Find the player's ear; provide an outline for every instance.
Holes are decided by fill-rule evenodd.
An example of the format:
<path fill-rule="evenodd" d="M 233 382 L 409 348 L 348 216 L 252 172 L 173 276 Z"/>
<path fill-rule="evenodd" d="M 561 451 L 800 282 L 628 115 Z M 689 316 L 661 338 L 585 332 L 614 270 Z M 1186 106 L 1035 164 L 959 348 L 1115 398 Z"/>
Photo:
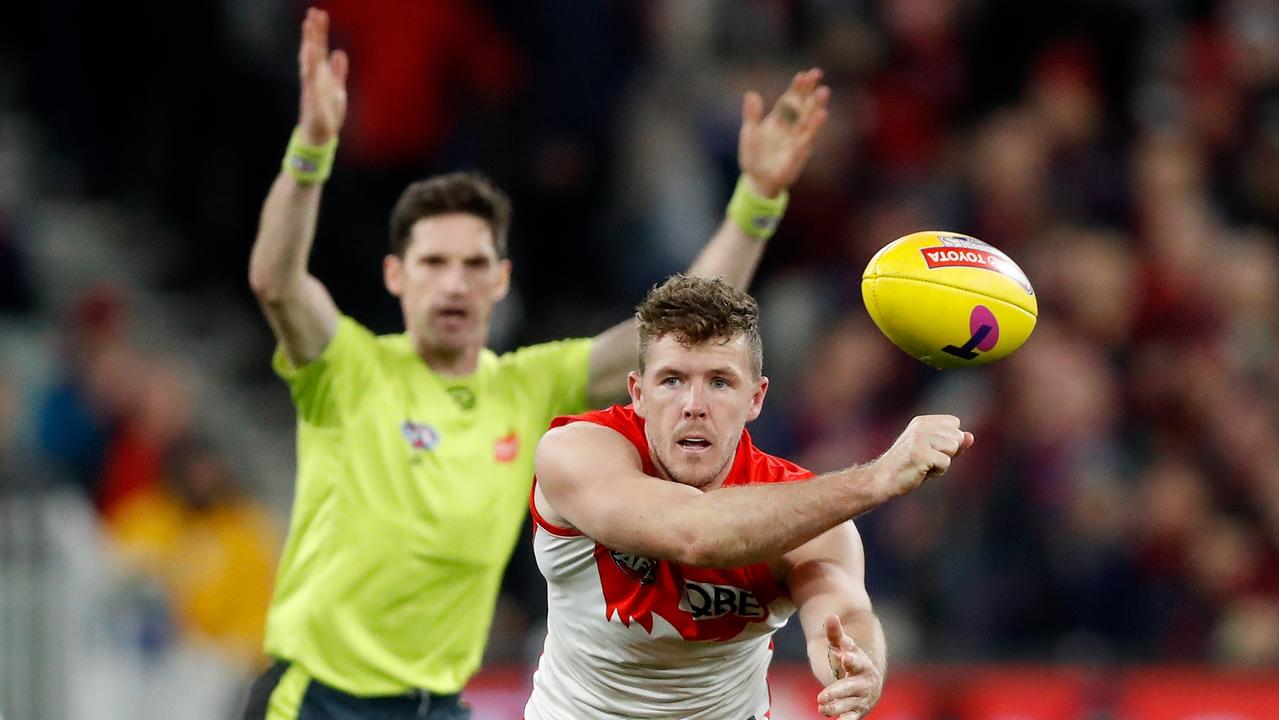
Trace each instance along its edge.
<path fill-rule="evenodd" d="M 769 384 L 769 379 L 765 376 L 760 376 L 757 382 L 752 395 L 750 408 L 748 412 L 747 421 L 754 421 L 761 413 L 763 404 Z"/>
<path fill-rule="evenodd" d="M 637 415 L 641 417 L 645 417 L 642 398 L 641 377 L 637 371 L 632 371 L 628 373 L 627 381 L 628 383 L 628 392 Z"/>
<path fill-rule="evenodd" d="M 384 284 L 389 293 L 397 298 L 401 296 L 402 292 L 402 276 L 404 263 L 400 258 L 393 254 L 389 254 L 384 257 L 383 268 Z"/>

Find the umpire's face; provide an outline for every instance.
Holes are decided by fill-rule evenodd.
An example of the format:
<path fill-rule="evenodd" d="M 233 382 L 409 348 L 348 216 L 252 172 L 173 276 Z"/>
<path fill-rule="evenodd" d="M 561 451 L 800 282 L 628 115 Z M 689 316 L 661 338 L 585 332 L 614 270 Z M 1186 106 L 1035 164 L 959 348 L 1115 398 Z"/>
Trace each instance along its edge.
<path fill-rule="evenodd" d="M 466 213 L 451 213 L 421 219 L 413 227 L 403 257 L 387 256 L 384 263 L 384 277 L 387 289 L 400 300 L 407 331 L 419 349 L 446 356 L 477 350 L 485 344 L 494 305 L 505 296 L 509 288 L 510 262 L 498 257 L 491 229 L 483 219 Z"/>

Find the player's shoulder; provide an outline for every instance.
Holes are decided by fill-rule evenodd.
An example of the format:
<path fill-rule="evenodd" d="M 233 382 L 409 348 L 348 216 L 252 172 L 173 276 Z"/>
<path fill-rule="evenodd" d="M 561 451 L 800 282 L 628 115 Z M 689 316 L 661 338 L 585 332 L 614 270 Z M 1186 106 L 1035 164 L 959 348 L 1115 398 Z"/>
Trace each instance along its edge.
<path fill-rule="evenodd" d="M 608 464 L 621 457 L 644 465 L 642 452 L 646 452 L 641 428 L 637 433 L 633 427 L 594 420 L 618 415 L 611 411 L 599 411 L 557 418 L 537 442 L 536 471 L 539 477 L 543 477 L 543 470 L 568 467 L 578 470 L 586 468 L 599 469 L 602 464 Z"/>
<path fill-rule="evenodd" d="M 642 418 L 638 417 L 631 406 L 615 405 L 609 408 L 570 415 L 559 416 L 553 419 L 544 438 L 550 435 L 554 439 L 576 439 L 589 440 L 594 438 L 609 437 L 599 433 L 609 433 L 619 436 L 638 448 L 647 451 L 647 447 Z"/>
<path fill-rule="evenodd" d="M 807 479 L 815 476 L 812 471 L 796 463 L 776 455 L 768 453 L 760 449 L 751 442 L 748 446 L 751 483 L 760 483 L 789 482 Z"/>
<path fill-rule="evenodd" d="M 639 417 L 633 406 L 634 405 L 611 405 L 611 407 L 578 413 L 570 414 L 556 418 L 551 423 L 551 427 L 557 427 L 576 422 L 591 422 L 597 425 L 625 427 L 643 427 L 643 418 Z"/>
<path fill-rule="evenodd" d="M 550 428 L 557 428 L 576 423 L 589 423 L 606 427 L 619 431 L 626 431 L 637 430 L 643 433 L 643 421 L 635 412 L 631 405 L 614 405 L 608 408 L 575 414 L 556 417 L 551 423 Z"/>

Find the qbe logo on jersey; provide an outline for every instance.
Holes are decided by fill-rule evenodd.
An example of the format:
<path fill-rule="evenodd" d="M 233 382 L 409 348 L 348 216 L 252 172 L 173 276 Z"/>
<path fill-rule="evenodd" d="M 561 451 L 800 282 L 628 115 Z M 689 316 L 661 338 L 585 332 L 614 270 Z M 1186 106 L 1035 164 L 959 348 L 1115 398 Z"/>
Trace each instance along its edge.
<path fill-rule="evenodd" d="M 731 614 L 746 618 L 765 618 L 769 612 L 762 606 L 753 592 L 740 588 L 686 580 L 684 591 L 679 608 L 690 613 L 695 620 L 708 620 Z"/>

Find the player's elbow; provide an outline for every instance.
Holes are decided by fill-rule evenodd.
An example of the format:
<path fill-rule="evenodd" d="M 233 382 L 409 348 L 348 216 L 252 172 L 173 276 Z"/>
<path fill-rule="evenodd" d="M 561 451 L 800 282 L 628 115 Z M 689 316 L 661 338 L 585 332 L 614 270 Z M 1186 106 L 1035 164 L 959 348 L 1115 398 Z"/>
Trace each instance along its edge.
<path fill-rule="evenodd" d="M 726 542 L 701 528 L 688 528 L 681 539 L 681 543 L 677 551 L 677 562 L 694 567 L 717 568 L 732 567 L 738 564 L 730 548 Z"/>
<path fill-rule="evenodd" d="M 715 568 L 723 566 L 719 559 L 719 554 L 715 552 L 713 548 L 697 545 L 687 547 L 680 553 L 680 557 L 676 560 L 681 564 L 694 567 L 711 568 Z"/>

